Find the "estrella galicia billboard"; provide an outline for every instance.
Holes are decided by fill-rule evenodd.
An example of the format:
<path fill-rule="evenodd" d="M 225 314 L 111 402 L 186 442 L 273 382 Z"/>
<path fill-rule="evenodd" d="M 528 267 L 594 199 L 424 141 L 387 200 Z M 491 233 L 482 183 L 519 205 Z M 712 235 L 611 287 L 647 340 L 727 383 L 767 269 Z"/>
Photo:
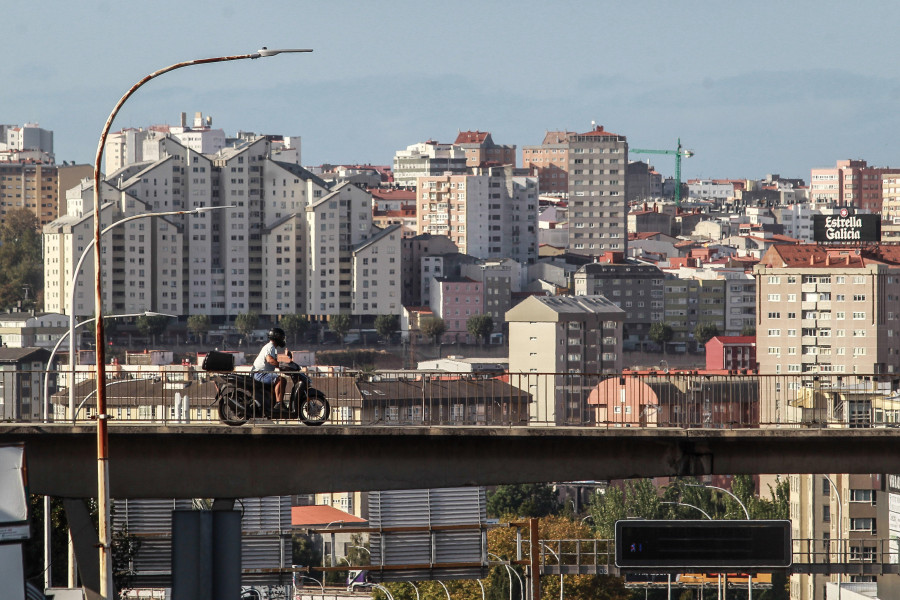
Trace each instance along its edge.
<path fill-rule="evenodd" d="M 880 242 L 880 229 L 881 217 L 877 215 L 853 215 L 845 208 L 837 215 L 813 215 L 813 238 L 815 242 Z"/>

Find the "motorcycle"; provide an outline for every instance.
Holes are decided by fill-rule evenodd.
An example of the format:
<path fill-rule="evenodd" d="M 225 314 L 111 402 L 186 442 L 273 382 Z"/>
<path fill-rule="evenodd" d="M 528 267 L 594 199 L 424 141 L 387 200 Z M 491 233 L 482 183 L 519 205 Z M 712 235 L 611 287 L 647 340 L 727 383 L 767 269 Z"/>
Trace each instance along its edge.
<path fill-rule="evenodd" d="M 292 383 L 290 393 L 285 395 L 284 407 L 274 407 L 274 384 L 268 384 L 255 380 L 252 373 L 237 373 L 233 371 L 233 358 L 224 358 L 210 355 L 221 355 L 226 353 L 210 352 L 204 362 L 203 368 L 214 373 L 213 381 L 217 391 L 214 401 L 218 406 L 219 416 L 223 423 L 232 426 L 242 425 L 252 418 L 293 419 L 299 418 L 306 426 L 318 426 L 327 421 L 330 415 L 330 405 L 324 393 L 312 387 L 308 376 L 300 371 L 300 367 L 293 361 L 279 364 L 279 375 L 288 378 Z"/>

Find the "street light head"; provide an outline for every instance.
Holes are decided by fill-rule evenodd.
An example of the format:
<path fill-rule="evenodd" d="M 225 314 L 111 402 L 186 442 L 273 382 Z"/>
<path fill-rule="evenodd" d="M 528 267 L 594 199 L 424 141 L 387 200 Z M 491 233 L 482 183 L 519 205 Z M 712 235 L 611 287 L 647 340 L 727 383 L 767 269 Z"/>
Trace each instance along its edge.
<path fill-rule="evenodd" d="M 160 316 L 172 318 L 178 318 L 176 317 L 178 316 L 169 314 L 150 311 L 144 311 L 143 316 Z"/>
<path fill-rule="evenodd" d="M 210 211 L 230 208 L 234 208 L 236 205 L 226 205 L 222 206 L 203 206 L 192 209 L 189 213 L 192 214 L 199 214 Z"/>
<path fill-rule="evenodd" d="M 311 49 L 269 49 L 266 47 L 261 47 L 255 54 L 253 58 L 274 56 L 278 54 L 285 53 L 308 53 L 314 51 Z"/>

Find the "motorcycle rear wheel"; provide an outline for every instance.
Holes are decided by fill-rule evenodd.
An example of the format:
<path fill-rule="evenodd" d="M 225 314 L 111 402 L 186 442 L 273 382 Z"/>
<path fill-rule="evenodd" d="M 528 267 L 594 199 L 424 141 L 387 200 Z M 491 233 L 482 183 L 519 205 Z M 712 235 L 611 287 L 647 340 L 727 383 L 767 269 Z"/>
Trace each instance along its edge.
<path fill-rule="evenodd" d="M 300 404 L 300 419 L 305 425 L 312 426 L 319 426 L 328 420 L 330 413 L 330 405 L 324 393 L 313 388 L 309 388 L 307 392 L 306 397 Z"/>
<path fill-rule="evenodd" d="M 219 415 L 222 422 L 230 426 L 240 426 L 247 422 L 249 418 L 248 411 L 251 405 L 251 399 L 245 391 L 237 389 L 236 387 L 230 385 L 223 388 L 219 394 Z"/>

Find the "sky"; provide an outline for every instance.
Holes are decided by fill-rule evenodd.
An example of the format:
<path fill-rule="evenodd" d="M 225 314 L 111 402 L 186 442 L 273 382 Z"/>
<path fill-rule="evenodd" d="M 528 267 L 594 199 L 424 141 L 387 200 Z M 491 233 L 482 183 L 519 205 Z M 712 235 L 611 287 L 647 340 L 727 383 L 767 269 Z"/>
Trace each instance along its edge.
<path fill-rule="evenodd" d="M 302 136 L 302 164 L 343 163 L 390 164 L 395 151 L 428 139 L 451 143 L 460 130 L 490 131 L 495 143 L 523 146 L 540 144 L 547 130 L 589 131 L 593 122 L 627 138 L 632 148 L 674 149 L 678 139 L 697 154 L 683 163 L 683 178 L 759 178 L 771 173 L 808 180 L 810 168 L 831 166 L 842 158 L 864 159 L 875 166 L 900 166 L 900 110 L 900 74 L 895 25 L 900 19 L 900 3 L 808 1 L 583 1 L 343 1 L 271 0 L 264 2 L 169 0 L 142 2 L 103 0 L 45 0 L 39 3 L 4 2 L 4 56 L 0 64 L 0 124 L 36 123 L 54 132 L 56 162 L 92 163 L 100 132 L 115 103 L 134 83 L 155 70 L 185 60 L 252 52 L 259 48 L 312 48 L 315 52 L 191 67 L 168 73 L 146 84 L 122 107 L 112 129 L 178 122 L 180 113 L 211 115 L 214 126 L 233 136 L 237 131 Z M 654 155 L 650 160 L 663 175 L 674 174 L 674 158 Z"/>

